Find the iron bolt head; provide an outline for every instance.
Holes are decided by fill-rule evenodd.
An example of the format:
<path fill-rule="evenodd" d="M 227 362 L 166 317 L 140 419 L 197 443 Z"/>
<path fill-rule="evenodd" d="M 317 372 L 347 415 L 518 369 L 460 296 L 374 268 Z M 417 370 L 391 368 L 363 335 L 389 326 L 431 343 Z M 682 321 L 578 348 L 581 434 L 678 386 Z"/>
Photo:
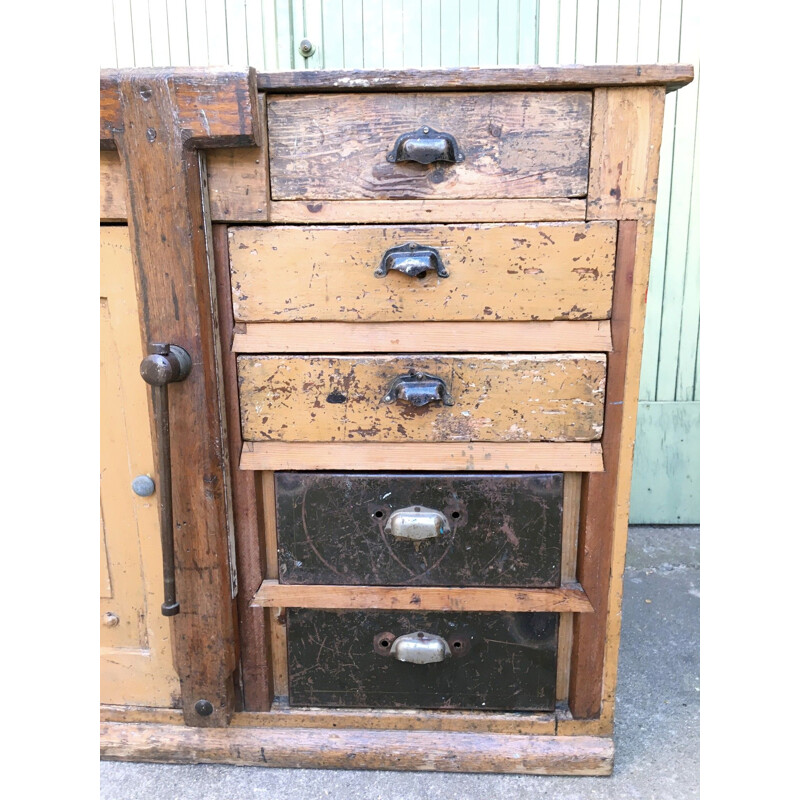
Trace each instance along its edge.
<path fill-rule="evenodd" d="M 103 618 L 103 624 L 107 627 L 115 627 L 119 624 L 120 620 L 118 616 L 112 612 L 107 612 Z"/>
<path fill-rule="evenodd" d="M 153 495 L 156 487 L 153 479 L 147 475 L 139 475 L 134 478 L 131 485 L 133 491 L 137 496 L 146 497 Z"/>
<path fill-rule="evenodd" d="M 303 39 L 300 43 L 299 47 L 299 51 L 304 58 L 310 57 L 315 51 L 315 47 L 312 42 L 308 39 Z"/>
<path fill-rule="evenodd" d="M 213 712 L 214 709 L 212 703 L 204 699 L 200 699 L 195 705 L 195 711 L 201 716 L 210 716 Z"/>

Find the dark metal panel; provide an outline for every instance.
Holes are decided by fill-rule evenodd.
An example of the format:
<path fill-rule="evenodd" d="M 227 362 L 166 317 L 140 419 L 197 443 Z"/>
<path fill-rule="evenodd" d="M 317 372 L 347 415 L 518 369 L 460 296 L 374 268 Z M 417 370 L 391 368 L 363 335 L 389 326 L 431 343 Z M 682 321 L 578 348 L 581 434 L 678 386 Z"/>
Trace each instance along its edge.
<path fill-rule="evenodd" d="M 325 611 L 306 609 L 287 610 L 290 706 L 401 708 L 434 708 L 549 711 L 554 709 L 558 615 L 553 613 L 502 613 L 480 612 L 463 613 L 362 611 Z M 408 663 L 397 660 L 387 653 L 394 638 L 419 631 L 448 641 L 452 655 L 437 663 Z"/>
<path fill-rule="evenodd" d="M 276 473 L 277 524 L 281 583 L 300 584 L 429 585 L 551 587 L 559 585 L 560 577 L 563 477 L 561 473 L 456 475 L 448 474 L 370 474 Z M 441 536 L 421 540 L 405 539 L 386 532 L 386 524 L 394 511 L 417 507 L 441 511 L 448 524 Z"/>

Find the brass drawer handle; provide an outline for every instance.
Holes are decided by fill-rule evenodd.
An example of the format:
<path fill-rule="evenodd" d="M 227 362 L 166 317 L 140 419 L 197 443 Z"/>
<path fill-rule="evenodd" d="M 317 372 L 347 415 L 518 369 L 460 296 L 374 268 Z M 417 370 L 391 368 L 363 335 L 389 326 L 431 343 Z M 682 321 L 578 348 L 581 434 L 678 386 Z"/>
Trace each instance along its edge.
<path fill-rule="evenodd" d="M 418 541 L 435 538 L 450 533 L 450 525 L 445 515 L 440 511 L 420 506 L 415 506 L 396 510 L 390 516 L 384 529 L 385 533 L 404 539 Z"/>
<path fill-rule="evenodd" d="M 390 248 L 384 253 L 379 266 L 374 273 L 375 277 L 385 277 L 389 270 L 395 270 L 412 277 L 423 278 L 430 271 L 435 270 L 439 277 L 446 278 L 449 274 L 436 248 L 418 245 L 415 241 Z"/>
<path fill-rule="evenodd" d="M 140 373 L 145 382 L 154 387 L 153 398 L 158 456 L 158 474 L 160 482 L 159 503 L 165 600 L 161 607 L 163 616 L 173 616 L 180 612 L 180 604 L 176 601 L 171 467 L 169 409 L 167 384 L 185 380 L 191 370 L 191 358 L 186 350 L 176 345 L 152 343 L 148 347 L 149 354 L 140 363 Z"/>
<path fill-rule="evenodd" d="M 463 162 L 465 158 L 464 153 L 460 149 L 454 136 L 448 133 L 438 132 L 427 125 L 415 131 L 403 134 L 397 139 L 392 150 L 386 157 L 389 162 L 395 162 L 410 161 L 426 165 L 436 162 L 447 162 L 452 163 Z"/>
<path fill-rule="evenodd" d="M 413 406 L 420 407 L 435 401 L 440 401 L 447 406 L 454 406 L 454 401 L 444 381 L 439 377 L 412 369 L 406 374 L 398 376 L 392 380 L 382 399 L 383 403 L 391 403 L 398 399 L 408 402 Z"/>

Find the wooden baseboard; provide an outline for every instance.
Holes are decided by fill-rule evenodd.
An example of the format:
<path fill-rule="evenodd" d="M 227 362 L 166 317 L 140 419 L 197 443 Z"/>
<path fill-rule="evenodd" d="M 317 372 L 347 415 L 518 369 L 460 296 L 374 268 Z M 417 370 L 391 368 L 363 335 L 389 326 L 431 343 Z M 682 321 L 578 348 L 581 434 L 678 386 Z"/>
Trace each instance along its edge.
<path fill-rule="evenodd" d="M 609 775 L 613 767 L 614 744 L 611 738 L 587 736 L 535 736 L 419 731 L 367 730 L 329 730 L 306 728 L 257 728 L 253 727 L 199 728 L 162 724 L 102 722 L 100 731 L 101 757 L 110 760 L 168 763 L 212 763 L 291 768 L 330 768 L 489 773 L 586 775 Z"/>

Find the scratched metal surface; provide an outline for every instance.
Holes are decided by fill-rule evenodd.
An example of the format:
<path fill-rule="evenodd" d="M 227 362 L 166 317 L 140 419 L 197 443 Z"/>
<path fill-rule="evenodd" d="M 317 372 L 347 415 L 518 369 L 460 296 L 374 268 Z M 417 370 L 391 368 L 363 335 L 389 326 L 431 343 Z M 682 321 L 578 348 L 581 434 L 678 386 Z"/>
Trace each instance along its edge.
<path fill-rule="evenodd" d="M 431 708 L 550 711 L 554 710 L 558 615 L 553 613 L 464 613 L 314 610 L 310 609 L 288 609 L 289 705 L 388 708 Z M 406 634 L 421 631 L 447 639 L 454 654 L 441 662 L 429 664 L 403 663 L 380 651 L 381 638 Z M 457 640 L 461 648 L 452 647 Z"/>
<path fill-rule="evenodd" d="M 563 477 L 561 473 L 456 475 L 448 474 L 380 474 L 276 473 L 276 488 L 280 581 L 289 584 L 435 585 L 553 587 L 560 583 Z M 385 532 L 386 522 L 393 511 L 419 505 L 444 512 L 451 530 L 436 538 L 419 541 L 403 540 Z"/>

